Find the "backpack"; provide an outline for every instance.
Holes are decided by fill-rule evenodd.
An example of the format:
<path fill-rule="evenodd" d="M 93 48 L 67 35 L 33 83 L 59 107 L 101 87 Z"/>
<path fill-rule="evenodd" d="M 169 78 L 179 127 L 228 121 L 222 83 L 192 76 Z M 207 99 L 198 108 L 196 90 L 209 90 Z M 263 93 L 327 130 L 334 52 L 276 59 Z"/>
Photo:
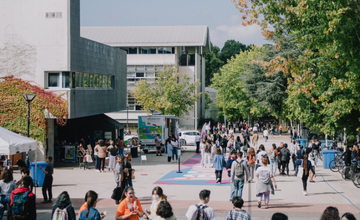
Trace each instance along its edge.
<path fill-rule="evenodd" d="M 209 217 L 208 217 L 206 212 L 204 211 L 207 207 L 206 205 L 202 206 L 198 205 L 195 205 L 196 207 L 197 208 L 192 217 L 191 220 L 209 220 Z"/>
<path fill-rule="evenodd" d="M 205 149 L 205 153 L 211 153 L 211 146 L 207 144 L 206 143 Z"/>
<path fill-rule="evenodd" d="M 273 160 L 275 160 L 276 156 L 275 151 L 276 150 L 271 151 L 270 155 L 270 159 Z"/>
<path fill-rule="evenodd" d="M 13 201 L 12 209 L 12 213 L 13 215 L 24 216 L 24 218 L 28 216 L 29 204 L 29 193 L 31 192 L 30 190 L 23 193 L 14 194 Z"/>
<path fill-rule="evenodd" d="M 244 168 L 243 161 L 242 159 L 239 163 L 236 159 L 235 162 L 237 163 L 235 167 L 235 176 L 239 178 L 243 176 L 244 176 Z"/>
<path fill-rule="evenodd" d="M 68 219 L 67 207 L 63 209 L 61 209 L 58 207 L 57 207 L 54 212 L 52 219 L 53 220 L 68 220 L 69 218 Z"/>

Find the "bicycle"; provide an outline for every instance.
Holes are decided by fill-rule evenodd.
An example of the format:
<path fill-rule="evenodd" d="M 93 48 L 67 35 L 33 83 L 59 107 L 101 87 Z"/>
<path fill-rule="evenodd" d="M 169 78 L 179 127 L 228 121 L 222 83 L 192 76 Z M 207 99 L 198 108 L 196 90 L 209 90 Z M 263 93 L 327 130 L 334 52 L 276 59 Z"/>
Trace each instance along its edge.
<path fill-rule="evenodd" d="M 358 188 L 360 188 L 360 173 L 356 173 L 358 174 L 355 174 L 353 179 L 352 180 L 353 184 Z"/>
<path fill-rule="evenodd" d="M 335 160 L 334 158 L 331 162 L 330 160 L 329 167 L 332 172 L 339 172 L 339 171 L 342 166 L 342 165 L 344 162 L 341 157 L 341 154 L 340 153 L 336 153 L 335 156 Z"/>
<path fill-rule="evenodd" d="M 349 166 L 345 166 L 343 169 L 343 171 L 341 175 L 344 180 L 353 180 L 353 178 L 354 178 L 356 174 L 360 173 L 360 167 L 358 166 L 358 162 L 356 160 L 352 160 L 351 165 Z"/>

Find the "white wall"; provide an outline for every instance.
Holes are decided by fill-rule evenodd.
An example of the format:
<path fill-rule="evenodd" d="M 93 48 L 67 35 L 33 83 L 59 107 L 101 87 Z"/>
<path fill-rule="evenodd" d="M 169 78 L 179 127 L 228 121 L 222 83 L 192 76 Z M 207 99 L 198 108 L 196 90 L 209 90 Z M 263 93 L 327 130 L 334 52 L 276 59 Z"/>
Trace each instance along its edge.
<path fill-rule="evenodd" d="M 176 55 L 174 54 L 128 54 L 127 57 L 127 65 L 176 65 Z"/>

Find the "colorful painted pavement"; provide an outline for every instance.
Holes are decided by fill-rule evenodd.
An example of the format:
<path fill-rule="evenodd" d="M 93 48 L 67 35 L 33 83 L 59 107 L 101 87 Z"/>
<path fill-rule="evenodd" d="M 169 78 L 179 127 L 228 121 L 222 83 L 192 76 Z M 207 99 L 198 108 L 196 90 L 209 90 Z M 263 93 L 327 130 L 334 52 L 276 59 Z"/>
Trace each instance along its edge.
<path fill-rule="evenodd" d="M 155 184 L 180 185 L 217 185 L 215 175 L 215 168 L 205 168 L 200 165 L 201 158 L 201 154 L 196 154 L 181 165 L 181 173 L 177 173 L 178 169 L 174 170 L 170 172 L 154 183 Z M 222 175 L 222 185 L 227 185 L 227 187 L 229 183 L 229 179 L 227 173 L 224 168 Z"/>

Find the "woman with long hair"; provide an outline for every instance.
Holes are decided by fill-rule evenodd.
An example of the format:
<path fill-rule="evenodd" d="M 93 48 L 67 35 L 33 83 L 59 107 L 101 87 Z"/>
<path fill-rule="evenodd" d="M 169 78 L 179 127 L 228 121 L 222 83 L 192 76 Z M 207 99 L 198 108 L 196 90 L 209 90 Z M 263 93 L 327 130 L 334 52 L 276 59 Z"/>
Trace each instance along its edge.
<path fill-rule="evenodd" d="M 206 140 L 204 139 L 202 139 L 200 145 L 201 160 L 200 164 L 203 168 L 204 166 L 205 162 L 205 158 L 204 151 L 205 153 Z"/>
<path fill-rule="evenodd" d="M 116 220 L 126 220 L 124 219 L 133 220 L 137 220 L 142 217 L 143 217 L 143 210 L 139 200 L 135 198 L 135 196 L 134 189 L 131 187 L 127 187 L 123 192 L 123 194 L 121 200 L 122 200 L 118 206 L 116 214 Z"/>
<path fill-rule="evenodd" d="M 330 206 L 326 208 L 323 213 L 321 217 L 320 216 L 320 220 L 340 220 L 339 212 L 337 208 L 332 206 Z"/>
<path fill-rule="evenodd" d="M 249 178 L 249 182 L 253 181 L 254 177 L 255 165 L 256 158 L 255 153 L 255 151 L 253 147 L 251 147 L 248 152 L 246 156 L 246 158 L 248 162 L 249 166 L 248 167 Z"/>
<path fill-rule="evenodd" d="M 91 190 L 89 190 L 85 195 L 85 203 L 80 207 L 78 215 L 80 217 L 81 212 L 86 209 L 87 209 L 87 203 L 88 197 L 92 197 L 91 196 L 95 197 L 97 196 L 96 192 L 95 192 Z"/>
<path fill-rule="evenodd" d="M 163 193 L 163 191 L 161 187 L 157 186 L 152 190 L 152 203 L 150 207 L 150 208 L 145 210 L 147 214 L 144 215 L 145 219 L 149 219 L 152 220 L 158 217 L 156 213 L 158 206 L 161 201 L 166 201 L 167 199 L 167 198 Z"/>
<path fill-rule="evenodd" d="M 95 147 L 95 151 L 98 153 L 97 158 L 98 156 L 97 163 L 97 170 L 104 172 L 105 172 L 104 167 L 105 169 L 105 159 L 108 152 L 106 145 L 104 140 L 99 140 L 98 145 L 99 143 L 99 145 Z"/>
<path fill-rule="evenodd" d="M 98 195 L 95 193 L 87 197 L 87 209 L 86 209 L 81 212 L 79 220 L 99 220 L 105 217 L 105 215 L 100 215 L 99 211 L 96 209 L 95 208 L 97 204 Z"/>
<path fill-rule="evenodd" d="M 109 141 L 110 144 L 108 148 L 107 147 L 107 151 L 111 152 L 110 153 L 109 162 L 109 172 L 111 168 L 112 172 L 113 170 L 113 174 L 115 171 L 114 171 L 116 164 L 116 157 L 118 154 L 118 149 L 115 144 L 114 146 L 114 141 L 112 140 Z"/>
<path fill-rule="evenodd" d="M 225 159 L 222 153 L 221 152 L 220 148 L 217 148 L 215 157 L 214 158 L 214 165 L 216 177 L 216 183 L 217 183 L 221 184 L 222 176 L 222 171 L 224 167 L 223 165 L 225 161 Z"/>
<path fill-rule="evenodd" d="M 277 148 L 275 143 L 272 144 L 272 148 L 269 152 L 270 166 L 270 168 L 271 170 L 274 176 L 275 176 L 275 175 L 277 168 L 277 163 L 278 165 L 277 159 L 278 155 Z"/>
<path fill-rule="evenodd" d="M 54 215 L 57 216 L 61 216 L 62 212 L 60 211 L 65 210 L 66 210 L 67 214 L 67 220 L 76 220 L 76 216 L 75 213 L 74 208 L 70 199 L 69 195 L 67 191 L 63 191 L 57 198 L 53 206 L 52 215 L 51 219 L 54 219 Z M 58 219 L 57 217 L 56 219 Z M 58 212 L 59 211 L 61 212 Z"/>
<path fill-rule="evenodd" d="M 308 155 L 306 154 L 304 154 L 303 169 L 303 174 L 302 178 L 303 186 L 303 193 L 306 197 L 307 193 L 307 182 L 309 175 L 310 169 L 313 173 L 315 178 L 316 176 L 315 172 L 312 167 L 311 161 L 308 160 Z"/>
<path fill-rule="evenodd" d="M 4 206 L 0 208 L 0 219 L 2 219 L 4 211 L 7 207 L 8 213 L 11 213 L 10 198 L 11 194 L 14 189 L 16 189 L 16 183 L 13 179 L 13 175 L 12 170 L 8 169 L 7 169 L 3 171 L 2 179 L 0 181 L 0 192 L 1 198 L 0 202 Z M 10 216 L 12 216 L 8 214 L 7 219 L 10 219 Z"/>
<path fill-rule="evenodd" d="M 211 142 L 209 139 L 205 145 L 204 154 L 205 158 L 204 159 L 204 167 L 206 167 L 210 168 L 211 166 L 211 151 L 212 145 L 211 147 Z"/>
<path fill-rule="evenodd" d="M 262 197 L 264 196 L 265 205 L 265 209 L 269 208 L 268 207 L 270 196 L 270 191 L 273 191 L 273 184 L 277 189 L 277 186 L 271 170 L 267 167 L 268 163 L 268 159 L 267 158 L 263 158 L 261 162 L 262 162 L 262 166 L 258 167 L 256 171 L 256 177 L 258 177 L 258 180 L 256 184 L 256 196 L 258 200 L 258 208 L 261 208 Z"/>

